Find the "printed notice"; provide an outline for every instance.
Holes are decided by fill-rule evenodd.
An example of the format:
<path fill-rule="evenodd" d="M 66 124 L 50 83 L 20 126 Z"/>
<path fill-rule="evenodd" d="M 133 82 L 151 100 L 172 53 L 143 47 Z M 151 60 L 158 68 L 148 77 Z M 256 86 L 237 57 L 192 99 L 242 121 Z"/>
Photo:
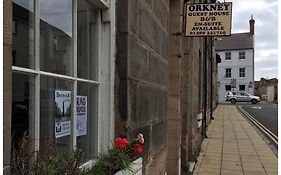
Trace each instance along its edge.
<path fill-rule="evenodd" d="M 76 131 L 77 136 L 82 136 L 87 134 L 87 96 L 77 96 L 76 102 L 77 112 Z"/>
<path fill-rule="evenodd" d="M 59 90 L 55 91 L 55 102 L 56 106 L 55 111 L 56 116 L 55 117 L 55 138 L 58 138 L 72 134 L 71 133 L 71 122 L 70 118 L 71 114 L 71 91 L 68 91 Z"/>
<path fill-rule="evenodd" d="M 201 4 L 190 4 L 186 5 L 186 36 L 226 36 L 231 35 L 231 29 L 232 7 L 232 3 L 230 2 L 226 2 L 224 3 Z"/>
<path fill-rule="evenodd" d="M 69 135 L 70 135 L 71 127 L 71 122 L 69 121 L 65 121 L 67 122 L 56 122 L 55 125 L 55 138 L 58 138 L 63 137 Z"/>

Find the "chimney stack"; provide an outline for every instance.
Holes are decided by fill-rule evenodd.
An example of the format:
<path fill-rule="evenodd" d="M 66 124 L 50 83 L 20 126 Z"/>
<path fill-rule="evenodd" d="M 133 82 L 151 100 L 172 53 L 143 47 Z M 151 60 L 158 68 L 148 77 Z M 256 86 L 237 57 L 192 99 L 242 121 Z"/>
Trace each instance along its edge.
<path fill-rule="evenodd" d="M 255 20 L 253 19 L 253 15 L 251 15 L 251 19 L 249 21 L 250 31 L 250 35 L 254 35 L 254 28 Z"/>

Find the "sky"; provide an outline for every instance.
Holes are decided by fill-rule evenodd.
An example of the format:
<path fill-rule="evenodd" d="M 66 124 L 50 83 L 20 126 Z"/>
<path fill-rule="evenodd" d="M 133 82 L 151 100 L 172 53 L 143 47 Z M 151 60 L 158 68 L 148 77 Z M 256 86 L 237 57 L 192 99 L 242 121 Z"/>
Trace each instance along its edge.
<path fill-rule="evenodd" d="M 266 78 L 278 78 L 278 60 L 277 62 L 278 54 L 278 32 L 277 28 L 278 24 L 278 0 L 234 0 L 226 2 L 233 2 L 232 21 L 232 33 L 238 33 L 249 32 L 249 20 L 252 14 L 255 21 L 255 74 L 254 79 L 259 81 L 261 77 Z"/>

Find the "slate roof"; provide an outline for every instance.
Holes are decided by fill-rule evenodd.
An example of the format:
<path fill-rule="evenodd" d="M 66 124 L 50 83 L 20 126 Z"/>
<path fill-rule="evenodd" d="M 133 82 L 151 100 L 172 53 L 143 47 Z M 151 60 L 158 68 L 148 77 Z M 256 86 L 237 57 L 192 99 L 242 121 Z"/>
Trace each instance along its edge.
<path fill-rule="evenodd" d="M 248 49 L 252 49 L 254 48 L 253 43 L 253 35 L 250 35 L 249 31 L 248 33 L 237 33 L 231 34 L 231 36 L 222 37 L 218 37 L 216 41 L 215 42 L 215 50 L 235 50 Z"/>

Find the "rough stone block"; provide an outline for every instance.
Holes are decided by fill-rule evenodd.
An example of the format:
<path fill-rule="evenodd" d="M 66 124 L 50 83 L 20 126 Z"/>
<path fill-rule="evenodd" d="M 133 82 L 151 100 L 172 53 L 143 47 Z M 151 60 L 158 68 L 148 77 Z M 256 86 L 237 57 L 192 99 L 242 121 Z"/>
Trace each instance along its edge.
<path fill-rule="evenodd" d="M 148 55 L 147 50 L 143 47 L 134 39 L 130 37 L 129 48 L 129 52 L 128 57 L 129 61 L 129 65 L 128 70 L 129 68 L 129 75 L 127 76 L 138 79 L 145 81 L 147 80 L 148 72 Z"/>
<path fill-rule="evenodd" d="M 152 82 L 160 85 L 165 86 L 167 85 L 167 73 L 168 75 L 167 63 L 165 63 L 159 59 L 160 58 L 152 54 L 150 54 L 149 61 L 149 69 L 148 80 Z"/>
<path fill-rule="evenodd" d="M 167 142 L 167 127 L 165 119 L 164 121 L 158 122 L 160 123 L 152 124 L 152 144 L 153 150 L 154 152 L 158 152 L 160 148 L 165 147 L 163 146 L 167 145 L 166 140 Z"/>
<path fill-rule="evenodd" d="M 11 71 L 12 65 L 11 61 L 12 59 L 11 51 L 12 49 L 10 44 L 10 46 L 6 45 L 3 49 L 3 59 L 4 57 L 3 64 L 3 130 L 5 131 L 3 135 L 3 145 L 4 143 L 3 150 L 3 164 L 4 168 L 5 166 L 9 167 L 10 163 L 11 139 L 11 117 L 12 91 L 12 69 Z"/>
<path fill-rule="evenodd" d="M 168 159 L 176 159 L 180 157 L 180 138 L 176 138 L 170 137 L 166 140 L 168 140 Z"/>
<path fill-rule="evenodd" d="M 167 25 L 168 11 L 167 6 L 165 6 L 164 2 L 161 0 L 154 0 L 153 3 L 153 11 L 155 15 L 161 23 L 162 24 L 162 28 L 165 28 L 167 31 L 168 23 Z"/>
<path fill-rule="evenodd" d="M 181 59 L 175 56 L 173 57 L 169 57 L 169 75 L 172 76 L 181 76 L 181 65 L 182 67 Z"/>
<path fill-rule="evenodd" d="M 161 26 L 158 25 L 155 18 L 151 13 L 152 12 L 148 9 L 146 4 L 142 1 L 140 1 L 139 6 L 139 38 L 157 52 L 161 54 L 162 37 L 161 34 L 162 31 Z"/>
<path fill-rule="evenodd" d="M 170 16 L 169 23 L 169 32 L 170 34 L 174 34 L 177 33 L 182 32 L 183 18 L 182 16 L 172 16 L 171 18 Z"/>
<path fill-rule="evenodd" d="M 128 1 L 130 5 L 129 6 L 130 10 L 129 8 L 129 21 L 130 31 L 136 35 L 138 35 L 138 29 L 139 17 L 138 12 L 139 14 L 138 7 L 138 0 L 132 0 Z"/>
<path fill-rule="evenodd" d="M 129 101 L 128 105 L 129 113 L 132 122 L 134 122 L 138 124 L 142 124 L 149 123 L 150 121 L 153 106 L 152 102 L 154 102 L 152 99 L 150 103 L 150 99 L 152 98 L 149 98 L 150 94 L 149 90 L 144 87 L 134 84 L 131 83 L 129 86 L 129 90 L 128 95 Z"/>
<path fill-rule="evenodd" d="M 160 90 L 162 91 L 158 91 L 158 100 L 159 98 L 158 107 L 158 117 L 159 115 L 158 119 L 162 119 L 167 118 L 167 91 L 165 90 Z"/>
<path fill-rule="evenodd" d="M 168 94 L 171 95 L 181 95 L 181 76 L 168 76 L 170 77 L 169 79 L 169 83 L 168 87 L 169 89 Z"/>
<path fill-rule="evenodd" d="M 161 53 L 163 58 L 167 60 L 168 60 L 169 56 L 169 36 L 170 35 L 166 34 L 166 32 L 162 31 L 162 53 Z"/>
<path fill-rule="evenodd" d="M 177 119 L 169 119 L 167 124 L 168 136 L 170 138 L 179 138 L 179 136 L 181 133 L 181 120 Z"/>
<path fill-rule="evenodd" d="M 167 174 L 172 175 L 176 175 L 180 174 L 181 164 L 180 166 L 181 162 L 180 163 L 179 159 L 169 159 L 168 157 L 167 163 L 167 167 L 168 165 L 167 170 Z"/>
<path fill-rule="evenodd" d="M 181 56 L 183 55 L 182 46 L 182 38 L 179 34 L 179 36 L 174 35 L 170 35 L 169 40 L 169 56 Z"/>
<path fill-rule="evenodd" d="M 183 0 L 173 0 L 171 1 L 170 2 L 170 10 L 169 8 L 170 12 L 170 17 L 172 14 L 172 16 L 176 15 L 178 16 L 182 15 L 183 11 Z"/>

